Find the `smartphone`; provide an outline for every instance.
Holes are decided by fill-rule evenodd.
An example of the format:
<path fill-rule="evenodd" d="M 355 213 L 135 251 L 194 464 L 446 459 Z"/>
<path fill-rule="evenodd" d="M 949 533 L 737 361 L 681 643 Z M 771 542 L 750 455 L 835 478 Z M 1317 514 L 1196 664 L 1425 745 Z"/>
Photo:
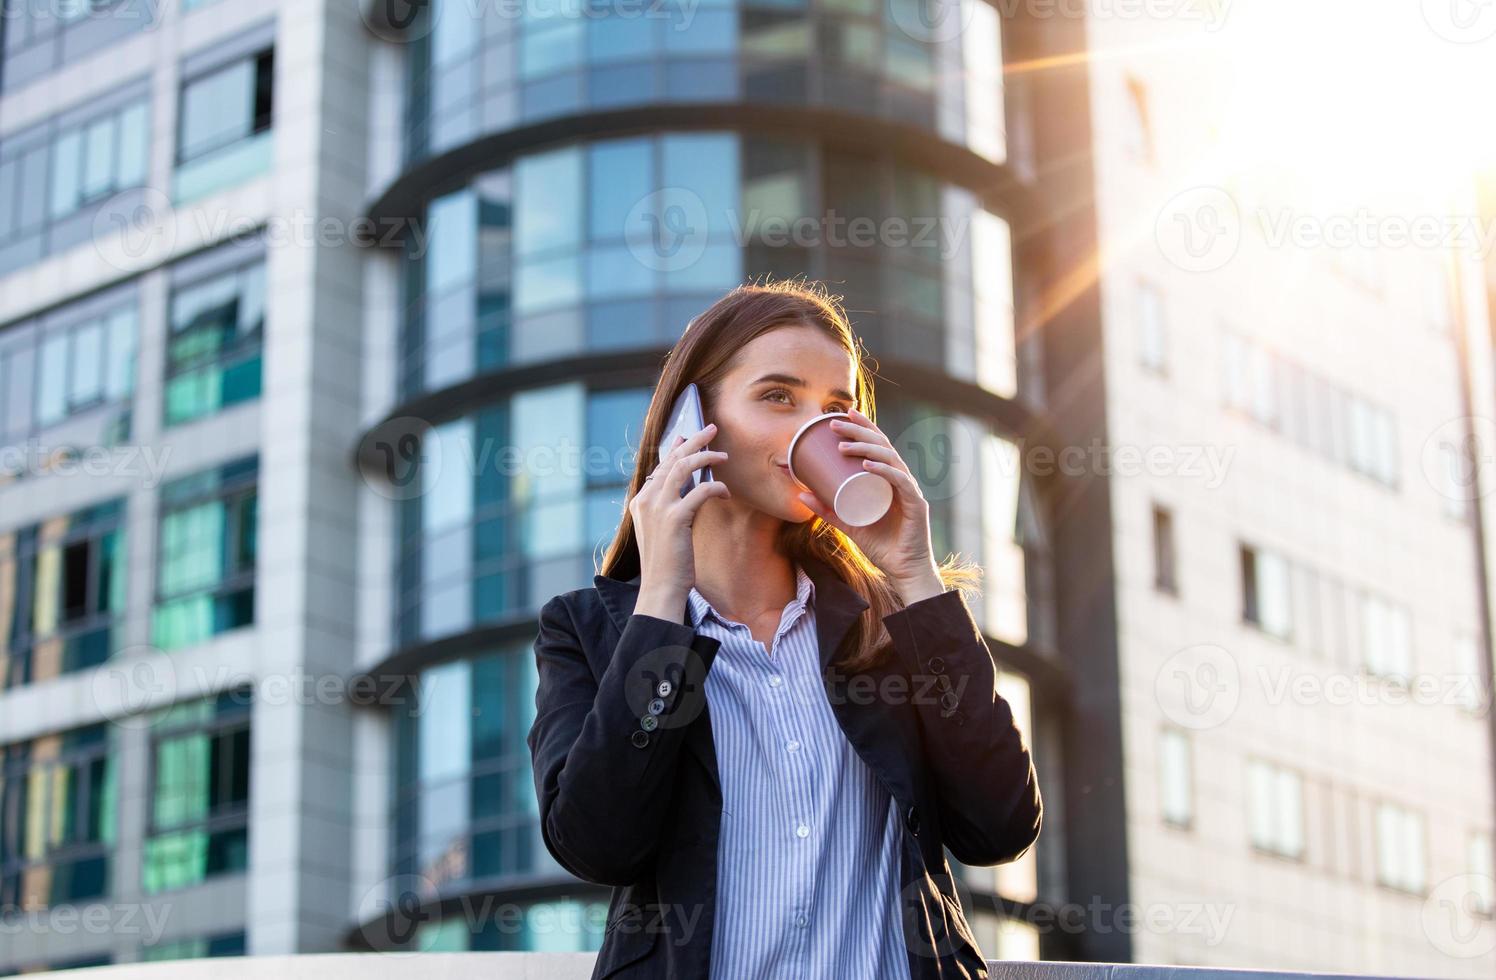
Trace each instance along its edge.
<path fill-rule="evenodd" d="M 689 438 L 706 426 L 698 387 L 694 382 L 686 385 L 674 404 L 666 426 L 666 430 L 659 447 L 659 459 L 663 460 L 675 443 L 677 435 Z M 679 493 L 682 498 L 698 484 L 715 481 L 709 464 L 695 469 L 681 487 Z"/>

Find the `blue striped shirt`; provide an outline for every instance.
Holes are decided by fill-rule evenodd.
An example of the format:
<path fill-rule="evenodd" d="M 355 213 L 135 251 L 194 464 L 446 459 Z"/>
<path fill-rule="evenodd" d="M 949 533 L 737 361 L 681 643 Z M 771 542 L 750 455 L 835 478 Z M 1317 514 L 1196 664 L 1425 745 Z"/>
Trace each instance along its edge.
<path fill-rule="evenodd" d="M 786 607 L 767 651 L 747 625 L 722 618 L 693 586 L 688 605 L 692 628 L 721 642 L 705 685 L 723 793 L 710 980 L 896 980 L 910 976 L 899 913 L 901 827 L 890 794 L 854 750 L 834 716 L 821 678 L 811 578 L 796 562 L 797 595 Z"/>

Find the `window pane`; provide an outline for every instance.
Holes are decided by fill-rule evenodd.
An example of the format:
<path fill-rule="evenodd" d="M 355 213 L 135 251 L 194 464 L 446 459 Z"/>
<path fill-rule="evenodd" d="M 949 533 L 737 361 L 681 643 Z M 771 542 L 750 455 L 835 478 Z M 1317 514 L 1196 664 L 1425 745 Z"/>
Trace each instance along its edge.
<path fill-rule="evenodd" d="M 738 139 L 731 134 L 713 133 L 691 133 L 665 136 L 662 140 L 663 160 L 661 186 L 688 188 L 701 198 L 709 224 L 709 234 L 715 238 L 731 235 L 734 223 L 730 218 L 736 217 L 739 223 L 744 220 L 740 214 Z"/>
<path fill-rule="evenodd" d="M 66 407 L 67 335 L 61 333 L 54 333 L 42 345 L 37 404 L 37 420 L 40 425 L 52 424 L 65 416 Z"/>
<path fill-rule="evenodd" d="M 253 61 L 244 61 L 206 77 L 188 83 L 183 94 L 179 158 L 185 161 L 250 134 L 253 121 L 255 75 Z"/>
<path fill-rule="evenodd" d="M 516 168 L 515 248 L 518 255 L 529 255 L 556 248 L 577 248 L 581 238 L 581 152 L 577 147 L 569 148 L 522 158 Z"/>
<path fill-rule="evenodd" d="M 613 239 L 641 229 L 626 229 L 625 223 L 632 208 L 649 194 L 652 186 L 652 141 L 647 139 L 604 142 L 591 148 L 589 163 L 590 234 L 593 239 Z"/>
<path fill-rule="evenodd" d="M 148 110 L 145 102 L 126 109 L 120 117 L 119 153 L 115 185 L 123 189 L 144 182 L 148 171 Z"/>
<path fill-rule="evenodd" d="M 84 165 L 82 187 L 84 199 L 88 199 L 111 189 L 115 168 L 115 150 L 116 120 L 112 115 L 90 125 L 85 133 Z"/>
<path fill-rule="evenodd" d="M 103 320 L 91 322 L 73 331 L 72 373 L 70 380 L 69 402 L 75 407 L 86 405 L 101 398 L 103 391 Z"/>
<path fill-rule="evenodd" d="M 51 189 L 50 215 L 60 217 L 70 213 L 75 209 L 80 195 L 82 138 L 78 131 L 72 131 L 59 138 L 54 149 L 54 166 Z"/>

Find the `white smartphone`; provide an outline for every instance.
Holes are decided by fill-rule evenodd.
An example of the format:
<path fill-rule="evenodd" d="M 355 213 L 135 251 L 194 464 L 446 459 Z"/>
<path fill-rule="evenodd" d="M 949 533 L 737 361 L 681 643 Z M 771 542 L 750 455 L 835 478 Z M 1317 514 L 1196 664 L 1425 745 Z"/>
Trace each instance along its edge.
<path fill-rule="evenodd" d="M 698 387 L 694 382 L 688 384 L 678 397 L 671 411 L 664 436 L 659 447 L 659 459 L 663 460 L 675 443 L 677 435 L 689 438 L 702 430 L 706 426 Z M 690 477 L 680 488 L 679 494 L 683 497 L 701 483 L 715 481 L 709 464 L 693 470 Z"/>

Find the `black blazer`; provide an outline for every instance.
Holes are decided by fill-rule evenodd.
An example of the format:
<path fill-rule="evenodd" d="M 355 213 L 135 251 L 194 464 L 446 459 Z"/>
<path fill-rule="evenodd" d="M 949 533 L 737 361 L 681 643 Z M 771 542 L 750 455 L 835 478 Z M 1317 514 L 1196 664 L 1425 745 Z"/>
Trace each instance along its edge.
<path fill-rule="evenodd" d="M 545 846 L 560 864 L 581 879 L 614 886 L 593 980 L 617 977 L 705 980 L 709 973 L 722 797 L 704 683 L 721 641 L 691 629 L 683 605 L 680 623 L 634 612 L 640 577 L 627 582 L 597 575 L 593 587 L 558 594 L 542 607 L 535 649 L 538 671 L 535 720 L 528 734 Z M 1030 753 L 1007 702 L 996 692 L 994 661 L 961 593 L 953 590 L 921 600 L 883 618 L 895 648 L 886 665 L 860 676 L 832 667 L 835 652 L 868 602 L 823 562 L 811 558 L 802 563 L 815 584 L 814 606 L 823 678 L 834 714 L 851 744 L 892 795 L 905 824 L 900 861 L 901 917 L 913 980 L 987 977 L 987 967 L 963 914 L 943 848 L 967 865 L 987 866 L 1014 861 L 1027 851 L 1041 832 L 1042 804 Z"/>

